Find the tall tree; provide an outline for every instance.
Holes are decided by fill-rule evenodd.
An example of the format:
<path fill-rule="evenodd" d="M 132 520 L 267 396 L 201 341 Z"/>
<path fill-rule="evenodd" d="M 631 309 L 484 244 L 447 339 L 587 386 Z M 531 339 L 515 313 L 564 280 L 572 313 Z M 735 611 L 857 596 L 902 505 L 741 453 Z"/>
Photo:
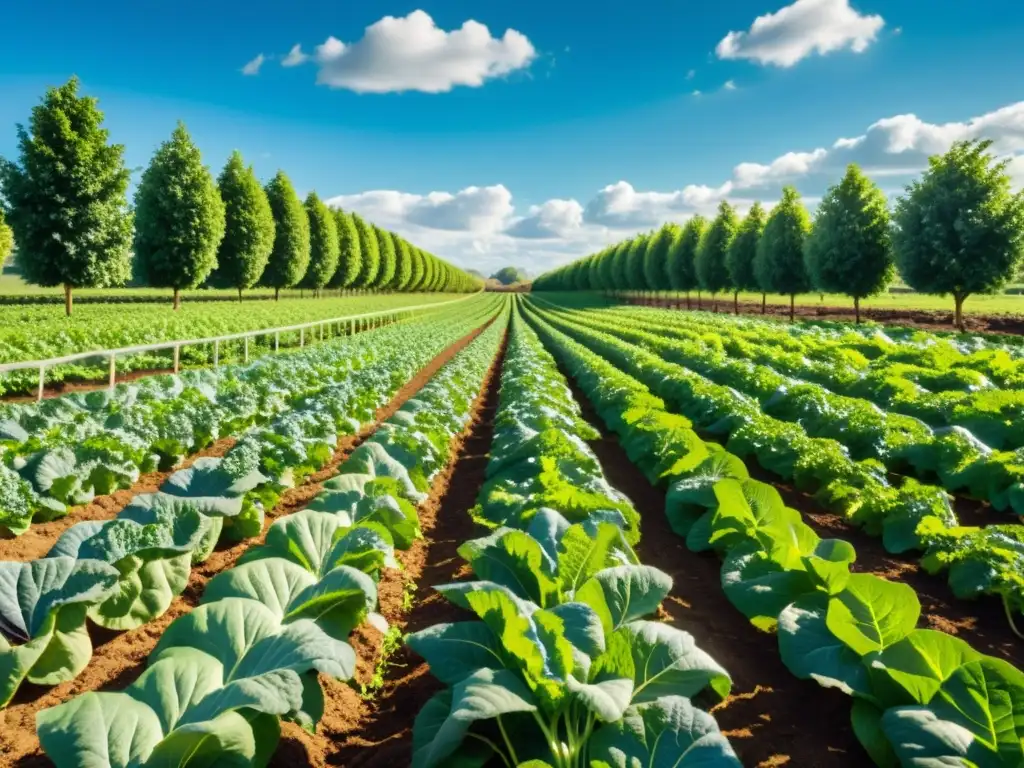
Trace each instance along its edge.
<path fill-rule="evenodd" d="M 308 216 L 288 177 L 281 170 L 267 185 L 266 192 L 270 204 L 275 226 L 274 246 L 261 280 L 262 285 L 274 288 L 276 301 L 281 289 L 297 285 L 303 278 L 309 265 L 310 255 L 310 232 Z"/>
<path fill-rule="evenodd" d="M 929 158 L 929 167 L 920 179 L 908 186 L 907 195 L 897 201 L 894 217 L 893 247 L 899 272 L 908 285 L 916 291 L 932 294 L 952 294 L 954 301 L 954 323 L 963 331 L 964 325 L 962 309 L 964 300 L 974 293 L 992 293 L 1003 286 L 1012 278 L 1024 248 L 1024 192 L 1012 193 L 1006 161 L 997 161 L 989 151 L 991 141 L 956 142 L 946 154 Z"/>
<path fill-rule="evenodd" d="M 310 191 L 307 196 L 304 205 L 309 222 L 310 240 L 310 261 L 304 277 L 300 283 L 300 287 L 312 289 L 315 297 L 319 296 L 320 290 L 326 286 L 337 270 L 340 250 L 335 220 L 330 210 L 319 197 L 315 191 Z"/>
<path fill-rule="evenodd" d="M 790 296 L 790 322 L 795 318 L 795 295 L 808 292 L 811 286 L 803 258 L 803 244 L 811 228 L 810 217 L 795 188 L 788 186 L 783 189 L 782 199 L 772 210 L 758 245 L 758 251 L 755 261 L 755 273 L 764 291 Z"/>
<path fill-rule="evenodd" d="M 379 246 L 380 258 L 380 266 L 376 281 L 376 287 L 382 290 L 389 290 L 397 269 L 397 251 L 392 233 L 374 225 L 374 232 Z"/>
<path fill-rule="evenodd" d="M 395 236 L 394 239 L 396 247 L 396 258 L 397 266 L 394 280 L 392 284 L 395 290 L 400 291 L 407 291 L 412 277 L 412 249 L 409 243 L 401 237 Z"/>
<path fill-rule="evenodd" d="M 690 291 L 699 287 L 697 280 L 695 268 L 695 261 L 700 242 L 707 225 L 707 220 L 699 214 L 693 216 L 687 221 L 678 237 L 673 242 L 669 251 L 669 275 L 671 286 L 674 291 L 682 291 L 686 293 L 687 308 L 690 308 Z"/>
<path fill-rule="evenodd" d="M 660 228 L 651 239 L 644 254 L 644 269 L 645 281 L 649 290 L 658 291 L 668 290 L 671 286 L 669 275 L 669 255 L 672 244 L 680 233 L 680 228 L 677 224 L 667 223 Z"/>
<path fill-rule="evenodd" d="M 2 207 L 0 207 L 0 265 L 2 265 L 12 253 L 14 244 L 13 233 L 11 229 L 6 223 Z"/>
<path fill-rule="evenodd" d="M 755 201 L 739 226 L 726 256 L 726 264 L 734 291 L 734 313 L 739 314 L 738 293 L 741 291 L 762 292 L 762 314 L 765 310 L 766 298 L 755 273 L 754 265 L 758 244 L 765 226 L 766 214 L 760 202 Z"/>
<path fill-rule="evenodd" d="M 626 278 L 624 288 L 635 291 L 643 291 L 647 289 L 644 268 L 645 256 L 651 237 L 650 233 L 639 234 L 634 238 L 627 253 L 625 270 Z"/>
<path fill-rule="evenodd" d="M 0 161 L 0 187 L 6 200 L 9 223 L 18 246 L 16 260 L 23 276 L 31 284 L 48 287 L 61 285 L 64 289 L 66 315 L 72 315 L 73 288 L 121 285 L 131 274 L 132 217 L 126 197 L 130 174 L 123 161 L 124 146 L 108 143 L 109 136 L 95 98 L 78 96 L 79 79 L 73 77 L 63 86 L 49 89 L 40 103 L 31 112 L 28 130 L 18 124 L 19 163 Z"/>
<path fill-rule="evenodd" d="M 717 214 L 700 240 L 695 260 L 695 268 L 698 281 L 702 288 L 712 294 L 713 310 L 717 312 L 717 293 L 733 287 L 726 263 L 726 258 L 738 226 L 738 221 L 735 211 L 729 203 L 723 200 L 719 205 Z"/>
<path fill-rule="evenodd" d="M 412 247 L 412 257 L 411 261 L 412 267 L 411 275 L 407 290 L 412 291 L 421 291 L 425 278 L 425 257 L 423 251 L 416 247 Z"/>
<path fill-rule="evenodd" d="M 353 212 L 352 216 L 356 226 L 360 245 L 360 250 L 362 258 L 359 275 L 354 286 L 365 289 L 369 289 L 375 286 L 380 267 L 380 254 L 378 242 L 372 225 Z"/>
<path fill-rule="evenodd" d="M 853 298 L 856 322 L 860 323 L 860 299 L 884 291 L 894 277 L 890 220 L 885 194 L 854 164 L 850 164 L 841 182 L 828 190 L 818 207 L 811 232 L 805 244 L 805 261 L 812 284 L 818 291 L 844 294 Z"/>
<path fill-rule="evenodd" d="M 427 292 L 433 291 L 433 285 L 436 278 L 436 259 L 432 254 L 424 253 L 424 278 L 422 283 L 420 289 Z"/>
<path fill-rule="evenodd" d="M 180 290 L 199 287 L 217 266 L 217 250 L 225 234 L 225 208 L 213 177 L 202 161 L 201 153 L 180 121 L 169 139 L 158 148 L 142 176 L 135 200 L 134 264 L 138 277 L 149 286 L 171 288 L 173 292 L 173 309 L 180 308 Z"/>
<path fill-rule="evenodd" d="M 339 256 L 338 267 L 328 285 L 332 288 L 349 288 L 354 286 L 361 270 L 362 258 L 358 231 L 353 217 L 340 209 L 333 210 L 339 245 Z"/>
<path fill-rule="evenodd" d="M 625 244 L 629 241 L 624 241 L 609 248 L 602 259 L 599 268 L 601 275 L 601 282 L 605 291 L 615 291 L 621 288 L 618 277 L 618 257 L 620 250 L 629 247 Z"/>
<path fill-rule="evenodd" d="M 226 164 L 218 180 L 218 188 L 225 207 L 225 234 L 217 252 L 217 264 L 208 282 L 217 287 L 237 289 L 241 301 L 242 291 L 255 285 L 265 271 L 274 243 L 274 223 L 269 201 L 251 166 L 246 166 L 240 153 L 235 150 Z"/>

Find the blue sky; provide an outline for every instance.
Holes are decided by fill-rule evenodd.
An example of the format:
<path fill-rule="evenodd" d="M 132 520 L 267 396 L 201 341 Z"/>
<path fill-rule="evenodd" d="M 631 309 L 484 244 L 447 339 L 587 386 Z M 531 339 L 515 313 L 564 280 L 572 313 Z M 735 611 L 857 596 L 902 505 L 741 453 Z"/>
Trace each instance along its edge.
<path fill-rule="evenodd" d="M 301 191 L 311 190 L 364 213 L 444 257 L 489 272 L 510 261 L 537 272 L 669 219 L 680 220 L 729 199 L 742 209 L 756 198 L 772 203 L 783 183 L 795 183 L 811 205 L 849 160 L 862 162 L 888 192 L 897 193 L 934 151 L 961 137 L 990 136 L 1007 157 L 1024 154 L 1024 6 L 1012 0 L 965 3 L 958 0 L 734 0 L 728 3 L 636 0 L 632 2 L 398 3 L 318 2 L 106 0 L 98 5 L 58 0 L 47 3 L 17 3 L 4 10 L 5 44 L 0 49 L 0 155 L 15 155 L 15 122 L 23 122 L 45 88 L 78 73 L 85 91 L 99 98 L 114 140 L 125 144 L 129 165 L 142 167 L 179 118 L 185 121 L 215 172 L 237 147 L 265 178 L 283 167 Z M 1011 166 L 1024 182 L 1024 155 Z"/>

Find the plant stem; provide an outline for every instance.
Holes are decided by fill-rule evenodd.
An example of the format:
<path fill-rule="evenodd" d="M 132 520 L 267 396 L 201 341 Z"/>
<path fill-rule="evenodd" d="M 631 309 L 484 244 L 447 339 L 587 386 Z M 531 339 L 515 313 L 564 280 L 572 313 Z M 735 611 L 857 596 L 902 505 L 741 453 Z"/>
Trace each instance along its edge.
<path fill-rule="evenodd" d="M 1017 628 L 1013 619 L 1013 615 L 1010 607 L 1008 598 L 1004 595 L 1003 600 L 1004 608 L 1008 622 L 1014 634 L 1024 640 L 1024 635 Z"/>
<path fill-rule="evenodd" d="M 502 760 L 504 764 L 510 768 L 514 768 L 514 764 L 510 763 L 507 757 L 497 745 L 489 739 L 481 735 L 470 732 L 466 737 L 476 739 L 488 745 Z"/>
<path fill-rule="evenodd" d="M 513 745 L 508 735 L 500 715 L 497 718 L 499 729 L 507 747 L 511 758 L 514 765 L 518 765 L 520 761 L 517 756 Z"/>

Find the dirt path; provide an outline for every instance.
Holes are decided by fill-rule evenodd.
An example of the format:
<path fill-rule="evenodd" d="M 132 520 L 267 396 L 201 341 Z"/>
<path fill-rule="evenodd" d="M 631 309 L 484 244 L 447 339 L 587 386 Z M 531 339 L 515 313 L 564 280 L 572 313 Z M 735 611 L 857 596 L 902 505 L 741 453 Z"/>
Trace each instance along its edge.
<path fill-rule="evenodd" d="M 433 591 L 433 586 L 467 576 L 469 572 L 456 550 L 461 543 L 475 535 L 475 527 L 468 513 L 483 481 L 491 439 L 504 351 L 504 343 L 473 406 L 473 414 L 464 432 L 452 439 L 452 456 L 456 457 L 435 480 L 428 501 L 420 507 L 420 521 L 425 537 L 399 556 L 405 571 L 388 571 L 380 582 L 380 609 L 391 625 L 400 627 L 403 634 L 445 621 L 457 620 L 461 612 Z M 411 725 L 422 706 L 441 686 L 429 673 L 427 664 L 402 645 L 397 648 L 383 671 L 383 685 L 369 697 L 362 697 L 348 684 L 322 677 L 327 708 L 315 735 L 288 723 L 283 724 L 282 741 L 270 765 L 274 768 L 341 766 L 399 766 L 411 764 Z M 352 638 L 360 661 L 355 683 L 368 684 L 380 657 L 382 634 L 364 626 Z"/>
<path fill-rule="evenodd" d="M 733 678 L 733 694 L 711 710 L 745 766 L 764 768 L 787 765 L 796 768 L 861 768 L 869 763 L 849 724 L 851 700 L 838 691 L 795 678 L 781 661 L 775 636 L 756 629 L 730 604 L 720 586 L 720 563 L 713 553 L 691 553 L 683 540 L 671 530 L 664 512 L 665 493 L 651 485 L 622 449 L 616 435 L 607 431 L 588 400 L 570 379 L 570 385 L 586 419 L 601 432 L 601 438 L 591 444 L 610 483 L 628 496 L 641 516 L 641 539 L 636 549 L 641 562 L 661 569 L 673 577 L 673 589 L 662 606 L 672 624 L 692 634 L 698 645 L 723 665 Z"/>
<path fill-rule="evenodd" d="M 927 330 L 954 331 L 953 311 L 890 308 L 861 308 L 862 319 L 871 320 L 890 326 L 913 327 Z M 1024 334 L 1024 316 L 1011 314 L 980 314 L 968 313 L 964 317 L 968 332 L 1017 335 Z M 852 302 L 850 306 L 820 305 L 796 305 L 795 314 L 798 320 L 822 320 L 852 322 L 856 319 Z M 652 299 L 629 299 L 630 304 L 687 310 L 686 299 Z M 789 320 L 789 305 L 769 303 L 766 307 L 768 319 Z M 738 306 L 741 314 L 762 315 L 760 303 L 740 301 Z M 733 314 L 733 304 L 731 295 L 718 299 L 717 312 Z M 704 311 L 712 311 L 713 302 L 705 296 L 699 307 Z M 694 310 L 698 309 L 696 294 L 691 297 L 690 307 Z"/>
<path fill-rule="evenodd" d="M 304 484 L 285 492 L 274 509 L 269 512 L 261 535 L 228 547 L 220 548 L 203 564 L 193 567 L 185 592 L 173 601 L 168 611 L 159 618 L 135 630 L 117 633 L 89 626 L 95 650 L 87 668 L 74 680 L 52 687 L 24 685 L 8 707 L 0 711 L 0 765 L 33 768 L 53 765 L 41 752 L 35 729 L 35 716 L 37 712 L 89 691 L 120 690 L 135 680 L 145 669 L 148 656 L 169 624 L 198 604 L 206 584 L 216 574 L 232 566 L 246 549 L 262 542 L 267 530 L 274 519 L 302 509 L 322 490 L 322 483 L 335 474 L 338 465 L 363 441 L 373 434 L 382 422 L 392 415 L 430 380 L 436 372 L 489 326 L 492 320 L 451 345 L 417 373 L 388 403 L 377 411 L 376 420 L 357 435 L 343 438 L 327 466 L 307 478 Z"/>

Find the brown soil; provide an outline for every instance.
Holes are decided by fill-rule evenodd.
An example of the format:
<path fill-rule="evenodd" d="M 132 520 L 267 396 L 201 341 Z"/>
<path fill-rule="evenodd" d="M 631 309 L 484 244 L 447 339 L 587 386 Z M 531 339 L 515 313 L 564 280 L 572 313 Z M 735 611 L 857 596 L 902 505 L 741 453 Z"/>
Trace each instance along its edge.
<path fill-rule="evenodd" d="M 948 331 L 955 330 L 952 311 L 878 308 L 861 308 L 861 318 L 889 325 Z M 977 333 L 1024 334 L 1024 316 L 1008 314 L 972 314 L 964 315 L 967 331 Z M 798 305 L 794 308 L 796 317 L 802 319 L 827 320 L 849 322 L 855 319 L 854 307 L 850 306 Z M 632 304 L 675 308 L 686 311 L 686 299 L 644 299 L 631 299 Z M 789 304 L 770 304 L 766 306 L 768 318 L 775 319 L 789 319 Z M 741 314 L 761 315 L 761 303 L 740 301 L 739 306 Z M 733 303 L 730 296 L 718 300 L 718 312 L 733 313 Z M 711 311 L 714 305 L 706 296 L 699 306 L 705 311 Z M 691 297 L 691 309 L 698 310 L 698 303 L 695 295 Z"/>
<path fill-rule="evenodd" d="M 358 435 L 343 438 L 327 466 L 317 473 L 308 477 L 303 485 L 286 491 L 274 509 L 268 512 L 262 535 L 215 551 L 205 563 L 194 567 L 185 592 L 173 601 L 167 612 L 158 619 L 132 631 L 117 633 L 90 626 L 95 652 L 86 668 L 75 680 L 49 688 L 24 684 L 8 708 L 0 710 L 0 765 L 22 768 L 40 768 L 53 765 L 41 751 L 35 729 L 35 716 L 37 712 L 89 691 L 121 690 L 135 680 L 145 669 L 147 658 L 170 623 L 197 605 L 207 582 L 216 574 L 232 566 L 246 549 L 262 542 L 267 529 L 274 519 L 299 510 L 311 501 L 322 488 L 323 481 L 333 475 L 337 467 L 357 445 L 374 433 L 382 421 L 393 414 L 445 364 L 488 326 L 488 322 L 446 349 L 415 375 L 388 403 L 377 411 L 377 421 L 365 427 Z"/>
<path fill-rule="evenodd" d="M 714 553 L 693 553 L 686 548 L 685 541 L 671 530 L 664 512 L 665 493 L 651 485 L 626 455 L 616 436 L 605 429 L 590 403 L 570 380 L 570 385 L 587 418 L 603 435 L 591 444 L 610 483 L 628 496 L 642 517 L 641 539 L 636 549 L 641 562 L 661 569 L 673 577 L 673 588 L 663 604 L 664 619 L 692 634 L 701 648 L 711 654 L 733 677 L 733 694 L 710 709 L 744 765 L 764 767 L 791 765 L 803 768 L 861 768 L 869 763 L 850 726 L 851 699 L 837 690 L 823 688 L 812 682 L 797 679 L 782 663 L 775 636 L 756 629 L 730 604 L 720 586 L 720 563 Z"/>
<path fill-rule="evenodd" d="M 139 494 L 155 492 L 169 476 L 179 469 L 187 468 L 197 459 L 203 457 L 222 457 L 235 443 L 235 438 L 229 436 L 218 441 L 188 458 L 172 471 L 148 473 L 140 476 L 139 480 L 128 489 L 119 490 L 109 495 L 97 497 L 87 505 L 72 508 L 66 516 L 46 523 L 35 523 L 21 536 L 0 540 L 0 561 L 27 561 L 45 556 L 62 533 L 75 524 L 84 521 L 107 520 L 115 517 Z"/>
<path fill-rule="evenodd" d="M 465 577 L 468 570 L 456 551 L 460 544 L 474 535 L 474 525 L 468 513 L 484 478 L 504 350 L 504 345 L 485 379 L 465 430 L 451 440 L 451 455 L 456 457 L 434 481 L 428 500 L 418 509 L 424 538 L 399 555 L 404 571 L 386 571 L 379 584 L 379 609 L 391 626 L 400 628 L 403 634 L 459 618 L 460 611 L 434 592 L 432 586 Z M 417 712 L 441 686 L 429 673 L 428 665 L 403 645 L 394 652 L 383 667 L 383 685 L 368 697 L 359 696 L 353 686 L 321 676 L 327 706 L 314 735 L 290 723 L 284 723 L 281 742 L 270 764 L 273 768 L 290 768 L 294 766 L 383 766 L 408 765 L 411 761 L 411 728 Z M 382 635 L 371 628 L 360 628 L 351 638 L 359 659 L 354 684 L 369 684 L 381 657 Z M 407 593 L 412 594 L 411 609 L 407 609 Z"/>

